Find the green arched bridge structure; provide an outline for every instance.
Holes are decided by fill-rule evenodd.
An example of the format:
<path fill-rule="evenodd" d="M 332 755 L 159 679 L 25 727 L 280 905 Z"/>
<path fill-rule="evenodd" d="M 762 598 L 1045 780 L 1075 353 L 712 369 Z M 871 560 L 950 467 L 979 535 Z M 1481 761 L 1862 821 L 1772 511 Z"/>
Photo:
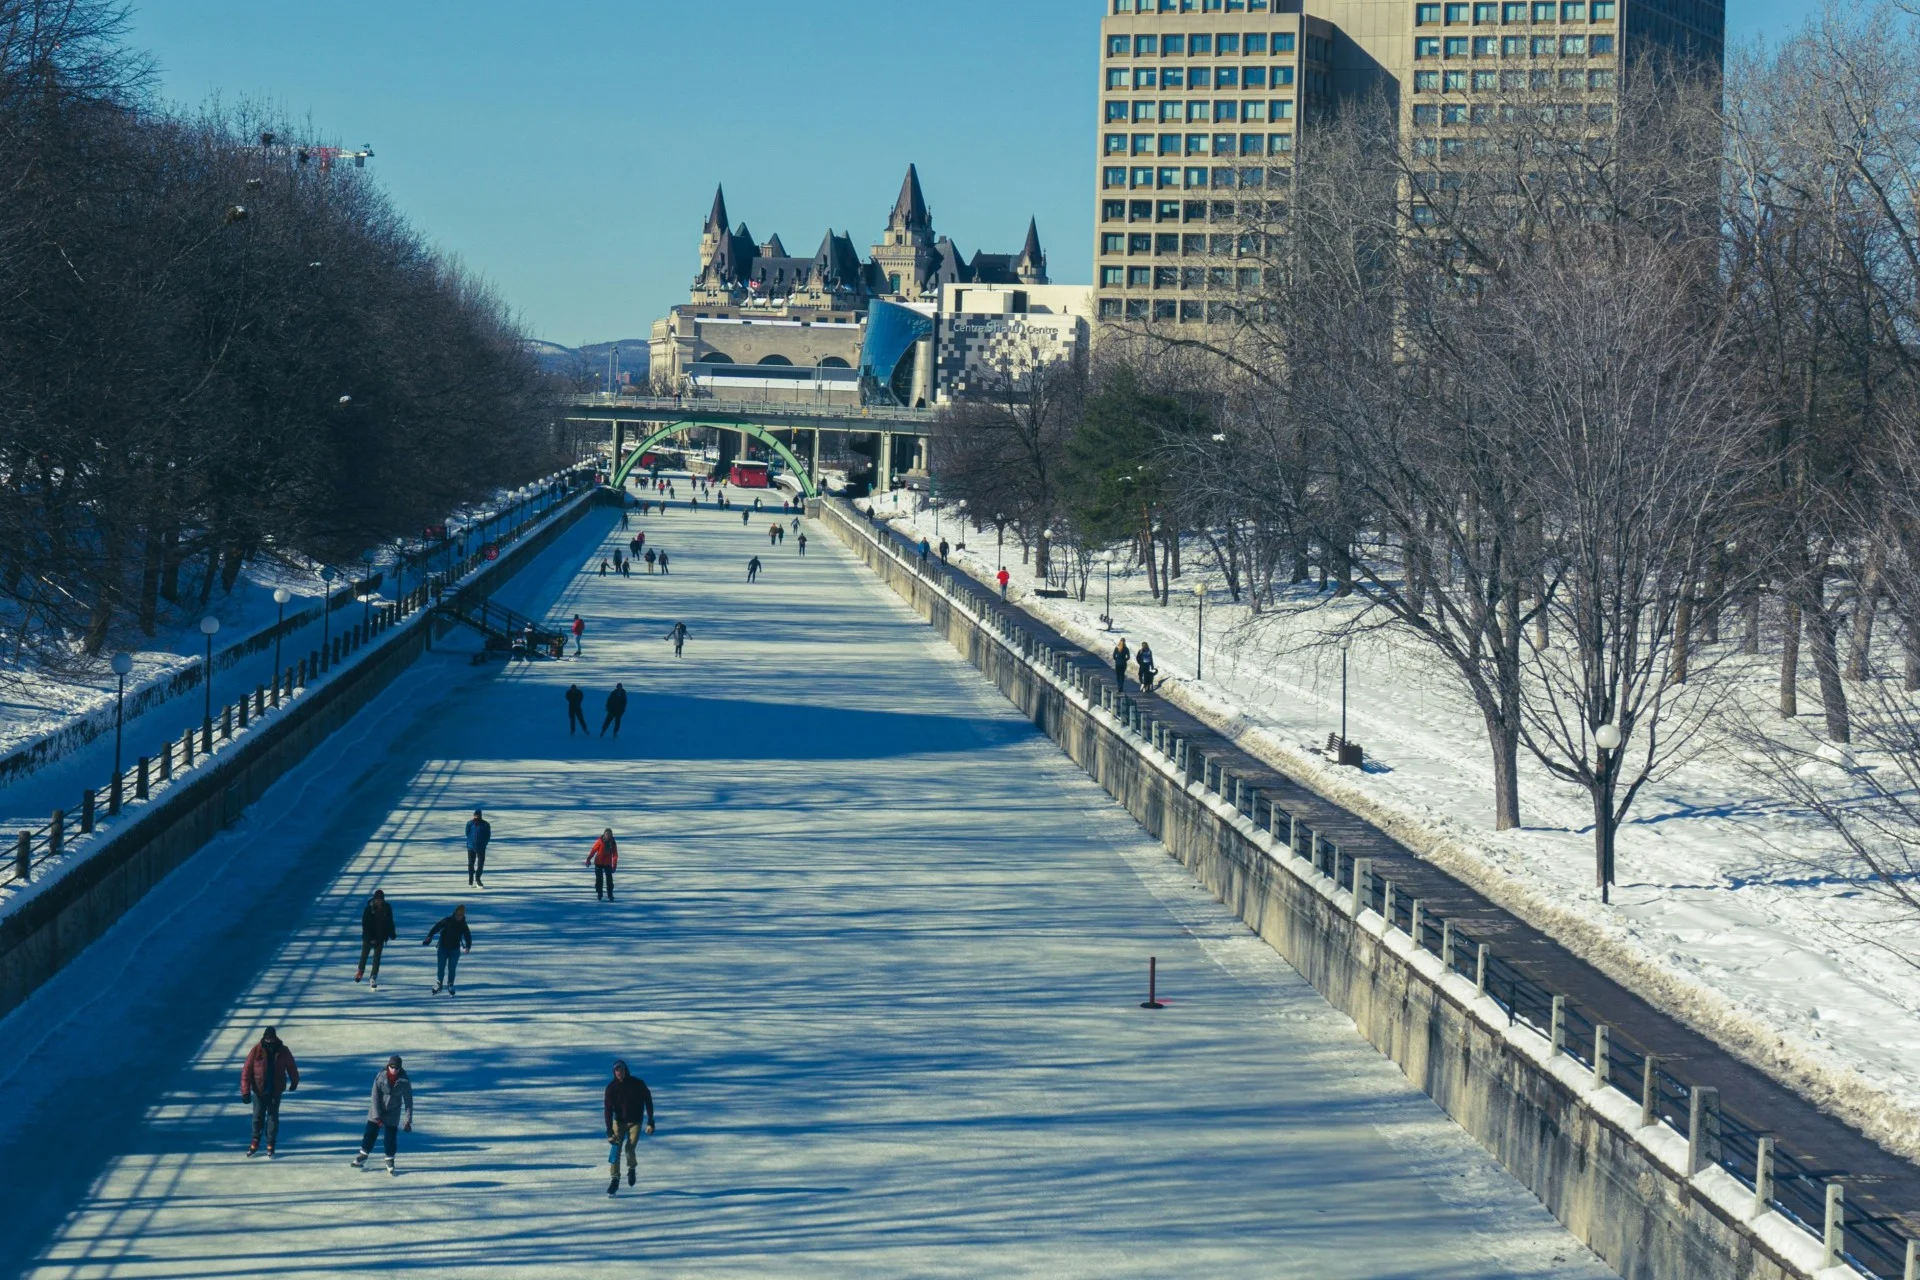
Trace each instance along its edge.
<path fill-rule="evenodd" d="M 934 410 L 771 401 L 730 401 L 677 397 L 642 397 L 597 394 L 566 396 L 561 411 L 566 419 L 604 422 L 614 429 L 617 456 L 612 485 L 623 486 L 642 456 L 663 441 L 696 426 L 738 431 L 767 445 L 784 462 L 809 497 L 817 495 L 820 433 L 833 431 L 855 434 L 877 434 L 887 441 L 896 436 L 926 437 L 937 415 Z M 813 448 L 811 462 L 803 462 L 776 433 L 792 433 L 811 432 Z M 638 428 L 635 445 L 626 447 L 621 429 L 630 425 Z"/>

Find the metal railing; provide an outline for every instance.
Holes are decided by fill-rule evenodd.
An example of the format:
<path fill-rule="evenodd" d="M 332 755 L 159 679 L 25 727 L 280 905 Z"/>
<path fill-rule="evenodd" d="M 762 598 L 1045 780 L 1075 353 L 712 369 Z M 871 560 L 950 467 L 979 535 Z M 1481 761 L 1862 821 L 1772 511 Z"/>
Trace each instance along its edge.
<path fill-rule="evenodd" d="M 1682 1079 L 1656 1057 L 1613 1036 L 1611 1027 L 1526 975 L 1485 941 L 1448 919 L 1436 920 L 1370 865 L 1199 750 L 1194 740 L 1149 717 L 1132 697 L 1117 692 L 1100 665 L 1082 650 L 1052 649 L 978 581 L 941 562 L 923 562 L 912 539 L 853 510 L 846 517 L 917 572 L 963 596 L 979 618 L 1020 654 L 1071 686 L 1181 771 L 1188 781 L 1216 794 L 1286 850 L 1309 861 L 1318 875 L 1351 894 L 1355 915 L 1364 909 L 1378 913 L 1389 928 L 1408 934 L 1415 948 L 1432 954 L 1507 1014 L 1509 1025 L 1524 1024 L 1547 1040 L 1552 1049 L 1588 1069 L 1596 1083 L 1640 1100 L 1643 1125 L 1661 1124 L 1689 1140 L 1689 1177 L 1715 1164 L 1755 1193 L 1756 1203 L 1775 1210 L 1827 1245 L 1829 1266 L 1842 1263 L 1878 1280 L 1911 1280 L 1920 1273 L 1920 1241 L 1893 1219 L 1846 1209 L 1841 1189 L 1850 1177 L 1845 1170 L 1815 1168 L 1778 1146 L 1770 1129 L 1719 1103 L 1717 1089 Z"/>
<path fill-rule="evenodd" d="M 320 676 L 400 622 L 441 599 L 446 581 L 457 581 L 486 562 L 484 546 L 447 565 L 447 579 L 433 579 L 405 593 L 399 601 L 370 610 L 364 620 L 345 626 L 322 646 L 277 673 L 271 686 L 260 684 L 236 701 L 213 709 L 177 738 L 167 740 L 153 756 L 140 756 L 117 772 L 111 771 L 104 787 L 83 789 L 73 809 L 55 809 L 46 822 L 15 832 L 11 857 L 0 865 L 0 887 L 33 880 L 35 869 L 60 856 L 75 837 L 94 834 L 102 818 L 118 817 L 125 808 L 148 804 L 176 778 L 214 759 L 217 741 L 225 743 L 285 709 Z M 536 510 L 493 538 L 493 545 L 512 544 L 543 523 L 554 507 Z"/>

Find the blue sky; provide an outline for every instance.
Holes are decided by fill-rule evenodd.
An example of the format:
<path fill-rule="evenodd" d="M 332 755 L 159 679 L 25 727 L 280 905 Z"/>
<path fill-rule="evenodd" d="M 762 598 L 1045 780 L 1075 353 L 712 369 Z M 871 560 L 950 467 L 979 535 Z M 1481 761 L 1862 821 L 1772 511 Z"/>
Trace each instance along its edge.
<path fill-rule="evenodd" d="M 133 40 L 157 58 L 164 97 L 189 106 L 213 98 L 265 101 L 312 123 L 320 139 L 374 146 L 378 175 L 404 211 L 431 241 L 492 281 L 537 335 L 568 344 L 645 335 L 652 319 L 683 297 L 696 268 L 697 237 L 717 182 L 725 182 L 730 214 L 761 238 L 776 230 L 792 253 L 812 252 L 830 224 L 864 246 L 876 239 L 909 160 L 918 164 L 936 225 L 964 250 L 1017 251 L 1030 214 L 1037 217 L 1054 279 L 1090 278 L 1098 0 L 972 0 L 956 7 L 915 0 L 554 0 L 538 5 L 500 0 L 332 0 L 323 6 L 238 0 L 145 0 L 135 12 Z M 1756 0 L 1732 6 L 1730 37 L 1743 41 L 1803 20 L 1819 0 Z"/>

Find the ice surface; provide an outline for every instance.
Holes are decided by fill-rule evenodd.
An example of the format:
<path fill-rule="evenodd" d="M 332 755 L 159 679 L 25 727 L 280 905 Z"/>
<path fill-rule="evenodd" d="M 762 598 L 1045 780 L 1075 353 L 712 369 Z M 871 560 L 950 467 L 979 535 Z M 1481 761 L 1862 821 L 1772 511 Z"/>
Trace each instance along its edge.
<path fill-rule="evenodd" d="M 12 1171 L 0 1269 L 39 1277 L 432 1274 L 549 1275 L 1600 1277 L 1610 1274 L 1306 985 L 819 529 L 805 559 L 724 515 L 651 517 L 648 541 L 674 553 L 671 578 L 586 576 L 614 517 L 592 515 L 519 579 L 520 605 L 587 618 L 585 657 L 501 671 L 444 651 L 422 662 L 0 1027 L 0 1166 Z M 616 1055 L 629 1060 L 657 1094 L 660 1132 L 643 1147 L 639 1186 L 608 1199 L 598 1094 Z M 285 1104 L 279 1160 L 246 1160 L 241 1056 L 270 1022 L 299 1056 L 303 1085 Z M 395 1179 L 349 1168 L 373 1072 L 391 1051 L 405 1055 L 419 1106 Z M 361 900 L 378 884 L 394 899 L 400 930 L 374 992 L 352 982 Z M 433 995 L 425 929 L 463 900 L 475 933 L 456 999 Z M 622 736 L 568 739 L 561 690 L 578 680 L 595 730 L 614 679 L 634 695 Z M 460 825 L 477 804 L 496 824 L 485 890 L 466 887 Z M 595 902 L 585 849 L 603 825 L 622 837 L 617 903 Z M 1148 955 L 1159 956 L 1163 1012 L 1141 1011 Z M 683 660 L 662 637 L 676 619 L 693 631 Z M 757 553 L 768 569 L 749 589 L 744 562 Z"/>

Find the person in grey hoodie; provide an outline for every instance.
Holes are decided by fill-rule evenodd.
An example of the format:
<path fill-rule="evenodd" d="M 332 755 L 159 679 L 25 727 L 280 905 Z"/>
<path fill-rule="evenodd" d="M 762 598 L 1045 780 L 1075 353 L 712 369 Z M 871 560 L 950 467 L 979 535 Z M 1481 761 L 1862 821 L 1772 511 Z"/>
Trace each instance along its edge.
<path fill-rule="evenodd" d="M 384 1069 L 375 1076 L 372 1087 L 368 1119 L 359 1152 L 351 1163 L 356 1168 L 362 1168 L 371 1154 L 376 1137 L 385 1129 L 385 1162 L 388 1173 L 394 1174 L 399 1130 L 411 1131 L 413 1100 L 410 1079 L 404 1069 L 400 1055 L 391 1055 Z"/>

